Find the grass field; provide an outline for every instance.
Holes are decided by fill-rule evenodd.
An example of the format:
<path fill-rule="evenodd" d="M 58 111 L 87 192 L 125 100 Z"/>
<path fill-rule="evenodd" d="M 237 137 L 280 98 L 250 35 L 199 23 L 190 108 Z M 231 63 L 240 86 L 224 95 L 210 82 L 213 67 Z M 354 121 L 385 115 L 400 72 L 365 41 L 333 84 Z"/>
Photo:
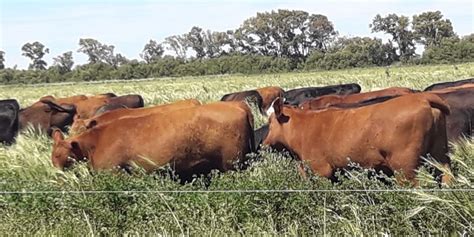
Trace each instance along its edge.
<path fill-rule="evenodd" d="M 420 188 L 412 189 L 396 185 L 387 185 L 367 177 L 367 170 L 356 169 L 341 176 L 341 182 L 333 185 L 326 179 L 313 176 L 309 179 L 304 179 L 298 174 L 296 162 L 282 155 L 267 150 L 255 155 L 255 160 L 249 169 L 221 174 L 215 173 L 209 186 L 205 187 L 204 178 L 199 178 L 192 184 L 180 185 L 161 172 L 151 175 L 140 172 L 130 175 L 114 172 L 90 172 L 85 165 L 81 165 L 68 172 L 59 171 L 53 168 L 50 160 L 51 142 L 44 134 L 36 135 L 30 129 L 19 136 L 16 144 L 10 147 L 0 147 L 0 204 L 0 234 L 63 234 L 83 235 L 112 234 L 219 235 L 321 235 L 325 234 L 374 235 L 393 234 L 402 235 L 435 234 L 450 234 L 461 235 L 474 232 L 474 143 L 467 141 L 454 147 L 452 156 L 455 180 L 452 186 L 440 189 L 423 167 L 419 170 Z M 336 84 L 352 82 L 359 83 L 365 91 L 392 86 L 403 86 L 420 89 L 435 82 L 461 79 L 474 76 L 474 62 L 470 64 L 415 67 L 374 68 L 337 71 L 258 75 L 232 75 L 205 77 L 169 78 L 153 80 L 109 82 L 89 84 L 83 83 L 63 85 L 12 86 L 0 87 L 0 98 L 16 98 L 23 106 L 28 105 L 45 95 L 63 96 L 112 92 L 120 95 L 131 93 L 142 94 L 147 105 L 159 104 L 187 98 L 196 98 L 204 102 L 217 101 L 225 93 L 278 84 L 286 90 L 297 87 Z M 317 190 L 321 191 L 284 192 L 268 190 Z M 257 127 L 266 121 L 260 116 L 256 121 Z M 259 192 L 241 192 L 237 190 L 262 190 Z M 175 190 L 184 192 L 155 192 Z"/>

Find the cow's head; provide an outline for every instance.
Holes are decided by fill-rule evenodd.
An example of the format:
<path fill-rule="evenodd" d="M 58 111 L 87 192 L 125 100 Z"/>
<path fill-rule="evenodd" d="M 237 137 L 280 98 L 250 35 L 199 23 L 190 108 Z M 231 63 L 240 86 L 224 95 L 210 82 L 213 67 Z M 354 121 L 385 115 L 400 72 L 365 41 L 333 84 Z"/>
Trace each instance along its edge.
<path fill-rule="evenodd" d="M 290 118 L 287 114 L 284 113 L 284 107 L 283 100 L 280 96 L 272 103 L 271 110 L 271 114 L 269 118 L 269 130 L 268 134 L 263 142 L 264 145 L 269 145 L 273 147 L 278 149 L 282 149 L 285 143 L 285 137 L 284 139 L 285 134 L 288 129 Z"/>
<path fill-rule="evenodd" d="M 57 127 L 64 130 L 66 126 L 71 124 L 73 120 L 73 117 L 76 112 L 75 106 L 67 104 L 59 105 L 49 100 L 43 100 L 36 103 L 31 106 L 21 110 L 19 115 L 20 119 L 20 127 L 25 128 L 28 124 L 32 124 L 36 127 L 38 127 L 44 131 L 48 131 L 53 127 Z"/>
<path fill-rule="evenodd" d="M 74 164 L 78 160 L 83 160 L 84 156 L 81 150 L 79 142 L 73 140 L 71 141 L 65 140 L 62 133 L 58 128 L 54 128 L 52 132 L 52 137 L 54 142 L 52 150 L 52 162 L 54 167 L 61 169 L 67 168 Z"/>

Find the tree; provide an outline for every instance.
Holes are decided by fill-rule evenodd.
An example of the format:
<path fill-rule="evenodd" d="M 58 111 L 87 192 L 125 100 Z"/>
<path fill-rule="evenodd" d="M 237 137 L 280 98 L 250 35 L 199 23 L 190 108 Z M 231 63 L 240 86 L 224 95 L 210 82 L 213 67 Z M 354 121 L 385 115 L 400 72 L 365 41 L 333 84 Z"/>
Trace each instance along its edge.
<path fill-rule="evenodd" d="M 177 57 L 184 59 L 186 58 L 186 52 L 188 47 L 186 38 L 182 36 L 177 35 L 173 35 L 175 36 L 172 36 L 165 38 L 165 44 L 167 45 L 167 49 L 169 50 L 173 50 L 175 53 Z"/>
<path fill-rule="evenodd" d="M 378 13 L 373 20 L 372 24 L 369 25 L 373 32 L 384 32 L 391 35 L 393 41 L 397 43 L 399 52 L 399 58 L 404 61 L 405 61 L 411 58 L 415 55 L 415 48 L 414 41 L 415 37 L 413 33 L 409 28 L 410 21 L 408 17 L 404 16 L 399 16 L 395 14 L 390 14 L 382 18 Z"/>
<path fill-rule="evenodd" d="M 308 40 L 305 46 L 309 51 L 309 48 L 315 48 L 319 50 L 325 51 L 327 49 L 328 45 L 334 38 L 337 34 L 332 23 L 326 16 L 317 14 L 309 15 L 309 20 L 307 29 L 308 33 Z"/>
<path fill-rule="evenodd" d="M 80 39 L 79 42 L 80 47 L 77 51 L 86 54 L 89 58 L 88 60 L 90 64 L 95 64 L 101 62 L 108 64 L 115 67 L 117 66 L 114 51 L 115 46 L 103 44 L 96 40 L 89 38 L 84 39 Z"/>
<path fill-rule="evenodd" d="M 47 63 L 42 59 L 45 54 L 49 53 L 49 49 L 45 47 L 42 43 L 41 43 L 37 41 L 33 43 L 27 43 L 22 46 L 21 50 L 23 51 L 22 55 L 27 57 L 31 59 L 33 62 L 29 65 L 29 69 L 41 70 L 45 70 L 47 65 Z"/>
<path fill-rule="evenodd" d="M 126 58 L 126 57 L 119 53 L 118 53 L 114 56 L 114 60 L 113 65 L 117 70 L 117 67 L 127 64 L 131 61 L 130 60 Z"/>
<path fill-rule="evenodd" d="M 52 64 L 55 66 L 59 69 L 60 74 L 64 74 L 71 71 L 74 64 L 73 60 L 72 51 L 68 51 L 54 58 L 53 59 L 54 63 Z"/>
<path fill-rule="evenodd" d="M 4 63 L 5 61 L 4 55 L 5 57 L 5 52 L 0 50 L 0 70 L 4 69 L 5 67 Z"/>
<path fill-rule="evenodd" d="M 311 49 L 325 50 L 332 39 L 337 33 L 334 29 L 333 25 L 326 16 L 310 14 L 303 11 L 298 11 L 282 10 L 258 13 L 256 17 L 252 17 L 244 21 L 241 27 L 234 32 L 234 37 L 236 41 L 235 45 L 243 49 L 243 51 L 254 52 L 263 55 L 268 56 L 287 57 L 297 61 L 305 58 Z"/>
<path fill-rule="evenodd" d="M 231 40 L 228 33 L 226 32 L 213 32 L 209 30 L 207 30 L 204 37 L 204 44 L 205 52 L 208 58 L 212 58 L 219 57 L 227 53 L 224 47 L 231 44 Z"/>
<path fill-rule="evenodd" d="M 162 45 L 153 40 L 150 40 L 144 47 L 144 48 L 141 54 L 140 53 L 140 57 L 144 59 L 148 64 L 153 62 L 162 57 L 164 53 L 164 49 Z"/>
<path fill-rule="evenodd" d="M 413 31 L 419 43 L 423 44 L 428 47 L 435 45 L 440 45 L 442 39 L 444 38 L 453 37 L 454 35 L 453 27 L 449 19 L 443 19 L 442 20 L 443 16 L 440 11 L 430 11 L 417 15 L 413 15 Z"/>
<path fill-rule="evenodd" d="M 422 60 L 423 63 L 453 63 L 472 62 L 474 59 L 474 33 L 460 38 L 456 36 L 443 38 L 438 45 L 434 45 L 427 47 L 423 53 Z"/>
<path fill-rule="evenodd" d="M 206 55 L 204 47 L 204 33 L 201 27 L 193 26 L 190 31 L 189 33 L 185 34 L 184 38 L 186 39 L 187 43 L 186 45 L 194 50 L 197 58 L 204 58 Z"/>

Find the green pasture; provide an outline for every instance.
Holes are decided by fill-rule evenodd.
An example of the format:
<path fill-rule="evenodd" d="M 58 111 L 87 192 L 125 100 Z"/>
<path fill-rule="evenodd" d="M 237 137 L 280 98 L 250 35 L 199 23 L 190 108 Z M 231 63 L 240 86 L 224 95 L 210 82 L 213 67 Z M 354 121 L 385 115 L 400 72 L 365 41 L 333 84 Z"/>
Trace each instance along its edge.
<path fill-rule="evenodd" d="M 474 234 L 474 143 L 466 141 L 461 144 L 455 144 L 451 155 L 455 180 L 451 186 L 440 188 L 428 173 L 426 166 L 419 170 L 420 187 L 415 189 L 382 182 L 367 176 L 368 170 L 356 169 L 341 175 L 341 183 L 334 184 L 323 178 L 312 176 L 308 179 L 302 178 L 297 171 L 297 163 L 285 155 L 266 150 L 252 156 L 252 163 L 249 169 L 213 175 L 210 184 L 203 178 L 198 178 L 192 183 L 181 185 L 161 170 L 149 175 L 139 171 L 131 175 L 115 171 L 105 172 L 90 172 L 86 165 L 80 165 L 67 172 L 56 170 L 50 160 L 52 141 L 44 134 L 35 134 L 31 128 L 18 135 L 17 143 L 9 147 L 0 146 L 0 233 L 18 235 L 96 235 L 101 234 L 114 235 L 125 234 L 129 235 L 148 234 L 208 236 L 237 235 L 328 235 L 335 236 L 340 234 L 378 236 L 386 234 L 397 235 L 470 235 Z M 274 85 L 287 89 L 308 86 L 319 86 L 344 83 L 360 83 L 364 92 L 392 86 L 404 86 L 420 90 L 435 82 L 457 80 L 474 76 L 474 63 L 454 65 L 372 68 L 332 71 L 250 75 L 231 75 L 175 78 L 162 78 L 153 80 L 111 81 L 95 83 L 0 86 L 0 99 L 16 98 L 23 108 L 46 95 L 63 96 L 112 92 L 119 94 L 139 94 L 143 96 L 146 106 L 165 103 L 188 98 L 196 98 L 205 103 L 219 100 L 226 93 Z M 267 120 L 256 114 L 256 128 Z"/>

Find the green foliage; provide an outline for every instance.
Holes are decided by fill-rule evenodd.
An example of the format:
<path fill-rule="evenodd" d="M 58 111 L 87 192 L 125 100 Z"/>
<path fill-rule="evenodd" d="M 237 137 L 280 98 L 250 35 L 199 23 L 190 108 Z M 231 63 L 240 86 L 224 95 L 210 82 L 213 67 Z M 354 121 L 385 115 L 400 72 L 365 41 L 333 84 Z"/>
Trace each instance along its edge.
<path fill-rule="evenodd" d="M 250 167 L 246 170 L 213 174 L 209 185 L 206 178 L 197 178 L 193 183 L 182 185 L 172 179 L 165 168 L 149 175 L 137 169 L 131 176 L 120 171 L 92 172 L 83 164 L 67 172 L 58 171 L 52 165 L 50 159 L 52 142 L 46 135 L 27 130 L 18 137 L 17 143 L 10 147 L 0 146 L 0 190 L 21 193 L 0 195 L 0 233 L 15 235 L 124 235 L 152 234 L 175 235 L 279 235 L 305 236 L 310 235 L 460 235 L 474 232 L 474 195 L 470 192 L 448 192 L 445 187 L 439 188 L 424 168 L 419 170 L 420 188 L 407 191 L 405 187 L 393 183 L 392 179 L 379 175 L 393 184 L 388 185 L 368 176 L 369 171 L 355 167 L 352 171 L 339 174 L 341 182 L 334 185 L 326 179 L 310 175 L 308 180 L 299 174 L 297 161 L 289 159 L 287 155 L 265 150 L 254 156 Z M 359 69 L 298 73 L 237 76 L 167 78 L 156 80 L 66 84 L 41 86 L 9 86 L 0 88 L 0 98 L 17 98 L 22 106 L 29 105 L 42 96 L 49 94 L 59 97 L 82 93 L 89 94 L 112 92 L 119 94 L 138 93 L 144 97 L 146 105 L 159 104 L 185 98 L 196 98 L 206 103 L 217 100 L 226 93 L 273 85 L 279 85 L 286 89 L 304 86 L 314 86 L 353 82 L 359 83 L 365 91 L 392 86 L 404 86 L 419 89 L 438 81 L 452 80 L 474 76 L 473 63 L 457 65 L 458 70 L 452 70 L 452 66 L 444 65 L 438 66 L 390 67 L 390 77 L 386 76 L 386 68 Z M 468 141 L 457 145 L 451 155 L 455 179 L 450 189 L 474 189 L 474 143 Z M 264 190 L 330 190 L 326 192 L 269 192 Z M 26 194 L 22 191 L 51 191 L 47 193 Z M 159 193 L 166 190 L 185 191 L 189 193 Z M 242 193 L 237 190 L 261 190 L 253 193 Z M 133 62 L 134 67 L 148 66 L 144 63 Z M 257 115 L 259 126 L 264 119 Z M 229 190 L 233 192 L 203 192 Z M 120 191 L 144 191 L 140 192 L 124 192 Z M 106 193 L 113 190 L 117 193 Z"/>
<path fill-rule="evenodd" d="M 40 70 L 45 70 L 47 65 L 47 63 L 42 59 L 45 54 L 49 53 L 49 49 L 45 47 L 42 43 L 36 41 L 32 43 L 27 43 L 22 46 L 21 50 L 23 51 L 22 55 L 27 57 L 31 59 L 32 63 L 29 65 L 29 69 Z"/>
<path fill-rule="evenodd" d="M 146 61 L 144 62 L 150 63 L 162 57 L 164 52 L 163 46 L 155 41 L 154 40 L 150 40 L 144 47 L 140 56 L 142 58 Z"/>
<path fill-rule="evenodd" d="M 109 65 L 115 68 L 128 62 L 126 58 L 120 54 L 115 54 L 114 52 L 115 46 L 111 45 L 102 44 L 97 40 L 89 38 L 81 39 L 79 40 L 79 44 L 80 48 L 76 51 L 86 54 L 88 56 L 89 64 L 93 64 L 104 63 Z"/>
<path fill-rule="evenodd" d="M 4 65 L 5 61 L 5 57 L 4 59 L 5 55 L 5 52 L 0 50 L 0 70 L 1 70 L 5 68 L 5 63 Z"/>
<path fill-rule="evenodd" d="M 391 46 L 391 44 L 383 44 L 380 39 L 372 39 L 368 37 L 362 38 L 358 37 L 352 38 L 341 38 L 330 48 L 328 52 L 324 53 L 320 51 L 313 51 L 305 62 L 305 69 L 323 69 L 327 70 L 334 69 L 339 69 L 356 67 L 379 66 L 386 66 L 392 64 L 396 55 L 395 55 L 394 50 Z"/>
<path fill-rule="evenodd" d="M 427 47 L 424 52 L 422 58 L 422 63 L 454 63 L 469 62 L 474 60 L 474 33 L 461 39 L 455 37 L 442 39 L 438 46 Z"/>
<path fill-rule="evenodd" d="M 57 67 L 59 74 L 64 74 L 72 71 L 72 67 L 74 64 L 73 60 L 72 51 L 68 51 L 60 55 L 55 58 L 53 58 L 54 64 L 53 62 L 53 66 Z"/>
<path fill-rule="evenodd" d="M 416 37 L 417 37 L 417 41 L 423 44 L 428 47 L 436 45 L 439 45 L 444 38 L 449 38 L 455 36 L 451 22 L 449 19 L 443 19 L 442 20 L 443 16 L 440 11 L 430 11 L 419 14 L 421 15 L 413 15 L 413 31 Z"/>
<path fill-rule="evenodd" d="M 384 17 L 377 14 L 370 25 L 372 32 L 384 32 L 391 35 L 393 41 L 397 43 L 399 54 L 399 59 L 403 62 L 410 60 L 415 54 L 415 48 L 414 41 L 415 37 L 413 32 L 409 29 L 410 23 L 410 19 L 404 15 L 399 16 L 395 14 L 390 14 Z"/>

